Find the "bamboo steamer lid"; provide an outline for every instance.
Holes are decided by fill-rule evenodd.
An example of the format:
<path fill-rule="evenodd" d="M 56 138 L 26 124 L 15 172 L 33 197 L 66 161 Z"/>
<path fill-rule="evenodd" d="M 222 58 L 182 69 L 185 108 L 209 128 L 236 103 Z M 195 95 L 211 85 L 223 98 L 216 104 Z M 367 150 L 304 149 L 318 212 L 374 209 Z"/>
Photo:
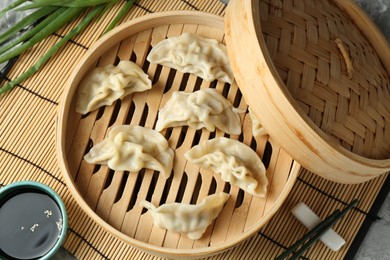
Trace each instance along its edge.
<path fill-rule="evenodd" d="M 390 170 L 390 47 L 388 42 L 366 14 L 351 0 L 231 0 L 226 15 L 225 28 L 229 56 L 237 82 L 248 104 L 269 134 L 274 137 L 289 154 L 306 168 L 323 177 L 332 181 L 350 184 L 364 182 Z"/>

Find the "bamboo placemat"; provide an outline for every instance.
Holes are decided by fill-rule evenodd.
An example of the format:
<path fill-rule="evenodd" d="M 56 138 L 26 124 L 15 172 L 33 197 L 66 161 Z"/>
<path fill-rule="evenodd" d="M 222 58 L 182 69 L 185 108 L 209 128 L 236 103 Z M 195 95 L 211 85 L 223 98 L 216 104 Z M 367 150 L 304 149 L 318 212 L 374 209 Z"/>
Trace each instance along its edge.
<path fill-rule="evenodd" d="M 73 68 L 88 49 L 99 37 L 123 2 L 119 1 L 98 23 L 93 23 L 85 31 L 70 42 L 35 75 L 27 80 L 10 92 L 0 97 L 0 187 L 21 180 L 35 180 L 50 186 L 59 193 L 66 205 L 69 217 L 69 232 L 64 246 L 79 259 L 159 259 L 159 258 L 140 251 L 122 242 L 105 231 L 86 215 L 71 196 L 67 189 L 58 166 L 56 156 L 56 123 L 57 111 L 65 83 Z M 342 208 L 353 199 L 359 199 L 359 205 L 338 223 L 334 228 L 348 243 L 338 252 L 332 252 L 319 242 L 303 256 L 308 259 L 341 259 L 347 256 L 353 241 L 360 241 L 359 230 L 373 219 L 372 211 L 375 200 L 386 182 L 387 174 L 365 183 L 357 185 L 342 185 L 325 180 L 303 169 L 291 193 L 280 210 L 258 234 L 231 250 L 209 258 L 210 259 L 272 259 L 304 234 L 306 230 L 290 213 L 292 207 L 302 201 L 309 205 L 319 216 L 325 217 L 338 208 Z M 150 13 L 171 10 L 200 10 L 224 16 L 226 6 L 218 0 L 206 0 L 202 1 L 190 0 L 139 0 L 123 20 L 129 20 Z M 75 25 L 72 24 L 51 36 L 29 52 L 21 56 L 9 74 L 7 80 L 14 78 L 33 64 L 41 54 L 57 41 Z"/>

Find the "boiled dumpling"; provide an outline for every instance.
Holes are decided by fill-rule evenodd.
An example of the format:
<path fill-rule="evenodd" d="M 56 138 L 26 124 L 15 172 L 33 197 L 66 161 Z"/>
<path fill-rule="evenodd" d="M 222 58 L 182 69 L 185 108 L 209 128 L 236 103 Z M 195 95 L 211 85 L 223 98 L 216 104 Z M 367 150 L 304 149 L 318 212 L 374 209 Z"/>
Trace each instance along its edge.
<path fill-rule="evenodd" d="M 196 75 L 209 82 L 216 79 L 224 82 L 233 83 L 234 78 L 230 64 L 228 59 L 226 46 L 213 39 L 206 39 L 190 33 L 185 33 L 179 36 L 171 37 L 160 42 L 155 46 L 153 48 L 147 58 L 148 62 L 160 64 L 173 68 L 183 73 L 191 73 Z"/>
<path fill-rule="evenodd" d="M 192 93 L 180 92 L 173 92 L 171 97 L 163 108 L 159 111 L 158 118 L 156 125 L 156 130 L 160 131 L 165 128 L 177 126 L 189 125 L 191 127 L 197 129 L 205 128 L 210 131 L 214 131 L 217 128 L 229 134 L 241 134 L 241 125 L 240 118 L 236 110 L 229 101 L 222 96 L 216 89 L 202 89 Z"/>
<path fill-rule="evenodd" d="M 121 171 L 126 171 L 137 172 L 143 168 L 149 168 L 160 172 L 165 178 L 169 178 L 173 165 L 174 152 L 168 145 L 167 140 L 158 132 L 154 130 L 139 126 L 123 125 L 118 126 L 114 126 L 109 133 L 107 138 L 90 149 L 90 150 L 84 157 L 85 161 L 91 164 L 107 164 L 110 169 Z"/>
<path fill-rule="evenodd" d="M 256 153 L 249 147 L 239 141 L 223 137 L 219 137 L 204 142 L 191 148 L 189 151 L 184 154 L 185 158 L 190 162 L 212 170 L 217 173 L 221 174 L 221 178 L 225 181 L 237 186 L 243 190 L 257 197 L 265 197 L 267 190 L 268 181 L 266 177 L 266 170 L 264 165 Z"/>
<path fill-rule="evenodd" d="M 151 81 L 148 77 L 138 65 L 130 61 L 124 61 L 119 62 L 117 66 L 110 64 L 103 67 L 97 67 L 87 74 L 80 84 L 76 104 L 76 112 L 83 114 L 86 114 L 103 106 L 113 104 L 113 102 L 135 92 L 141 92 L 150 89 L 152 85 Z"/>
<path fill-rule="evenodd" d="M 172 232 L 179 233 L 186 236 L 191 239 L 200 239 L 207 228 L 211 223 L 219 214 L 230 195 L 222 192 L 220 193 L 211 195 L 203 199 L 199 204 L 195 205 L 180 203 L 171 203 L 162 205 L 157 208 L 151 203 L 145 200 L 141 202 L 141 206 L 147 208 L 151 214 L 154 220 L 154 222 L 158 227 L 166 229 Z"/>
<path fill-rule="evenodd" d="M 262 126 L 260 122 L 256 117 L 251 109 L 249 107 L 249 115 L 251 119 L 252 125 L 252 133 L 254 137 L 262 136 L 263 135 L 267 135 L 267 133 L 263 126 Z"/>

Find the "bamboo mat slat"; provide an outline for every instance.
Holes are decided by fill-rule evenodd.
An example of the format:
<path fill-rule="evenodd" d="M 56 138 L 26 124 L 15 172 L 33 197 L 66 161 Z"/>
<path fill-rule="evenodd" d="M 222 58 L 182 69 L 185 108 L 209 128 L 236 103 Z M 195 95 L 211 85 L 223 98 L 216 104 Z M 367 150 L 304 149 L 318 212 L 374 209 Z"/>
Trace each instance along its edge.
<path fill-rule="evenodd" d="M 7 94 L 0 96 L 0 187 L 21 180 L 35 180 L 50 186 L 59 193 L 66 205 L 69 217 L 69 232 L 64 246 L 79 259 L 161 259 L 140 251 L 128 245 L 106 232 L 84 213 L 69 193 L 63 179 L 56 160 L 56 122 L 57 110 L 65 83 L 75 65 L 101 34 L 123 2 L 119 1 L 98 23 L 94 23 L 69 43 L 35 75 Z M 280 210 L 275 215 L 256 235 L 231 250 L 207 259 L 272 259 L 306 232 L 305 228 L 291 215 L 290 211 L 296 204 L 302 201 L 309 205 L 319 216 L 324 217 L 337 208 L 342 208 L 352 200 L 356 198 L 360 200 L 359 208 L 352 211 L 333 228 L 348 242 L 339 252 L 332 252 L 319 242 L 304 255 L 307 259 L 342 259 L 346 255 L 364 220 L 372 217 L 369 212 L 387 177 L 386 174 L 363 184 L 355 185 L 336 184 L 321 178 L 303 169 L 290 194 Z M 226 5 L 217 0 L 164 0 L 160 1 L 150 0 L 139 0 L 123 20 L 129 20 L 150 13 L 171 10 L 198 10 L 224 16 Z M 40 55 L 57 41 L 77 23 L 76 22 L 62 29 L 41 43 L 35 48 L 21 56 L 9 74 L 9 78 L 14 78 L 33 64 Z"/>

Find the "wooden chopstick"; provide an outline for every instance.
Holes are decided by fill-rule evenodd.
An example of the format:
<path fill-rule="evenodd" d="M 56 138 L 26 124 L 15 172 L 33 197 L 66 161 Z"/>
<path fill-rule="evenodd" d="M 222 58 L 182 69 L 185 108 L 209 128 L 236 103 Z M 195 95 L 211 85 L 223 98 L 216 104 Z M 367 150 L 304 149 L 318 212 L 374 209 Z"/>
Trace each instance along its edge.
<path fill-rule="evenodd" d="M 282 254 L 275 258 L 275 260 L 282 260 L 288 258 L 292 252 L 293 254 L 290 259 L 297 259 L 307 250 L 326 232 L 339 220 L 354 207 L 358 204 L 358 200 L 355 199 L 344 209 L 341 211 L 338 209 L 336 210 L 307 233 L 303 237 L 297 241 L 291 246 L 285 250 Z M 296 250 L 299 248 L 297 252 Z"/>

